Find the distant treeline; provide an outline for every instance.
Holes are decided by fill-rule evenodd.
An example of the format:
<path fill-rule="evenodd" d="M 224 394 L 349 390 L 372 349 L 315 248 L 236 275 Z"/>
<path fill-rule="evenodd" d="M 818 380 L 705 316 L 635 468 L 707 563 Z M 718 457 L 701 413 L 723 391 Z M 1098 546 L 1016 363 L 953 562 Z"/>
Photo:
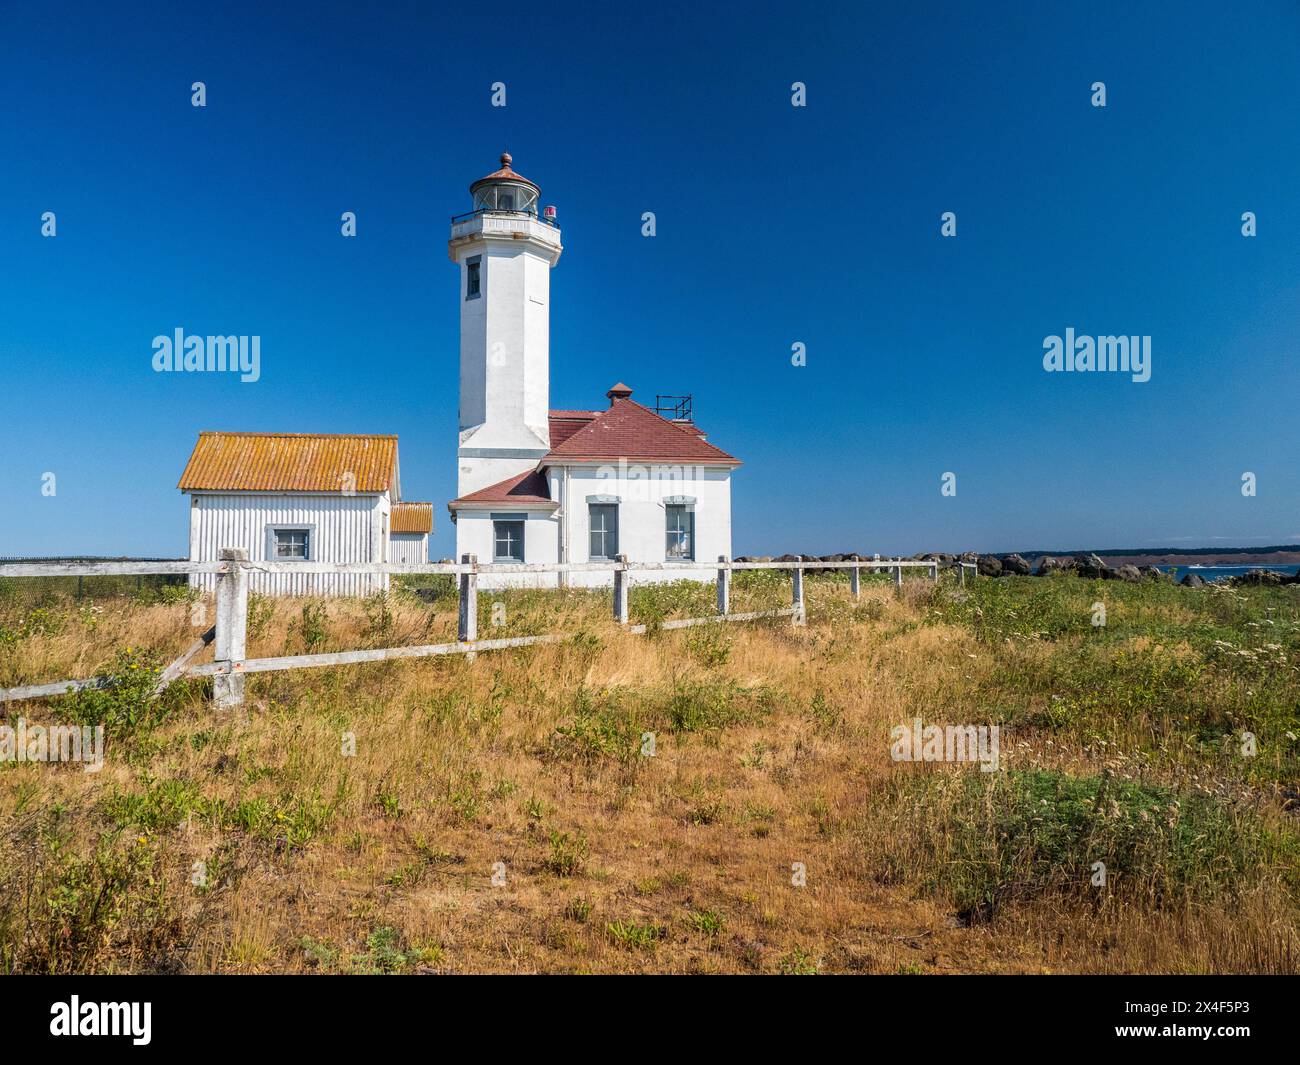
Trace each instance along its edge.
<path fill-rule="evenodd" d="M 1051 551 L 1039 550 L 1016 552 L 1026 559 L 1046 556 L 1075 556 L 1081 554 L 1094 554 L 1100 557 L 1175 555 L 1198 556 L 1244 554 L 1262 554 L 1288 552 L 1300 552 L 1300 545 L 1287 545 L 1252 547 L 1208 547 L 1194 548 L 1172 547 L 1135 548 L 1125 549 Z"/>
<path fill-rule="evenodd" d="M 185 558 L 176 558 L 120 556 L 0 556 L 0 563 L 62 563 L 125 562 L 158 562 L 189 561 Z"/>

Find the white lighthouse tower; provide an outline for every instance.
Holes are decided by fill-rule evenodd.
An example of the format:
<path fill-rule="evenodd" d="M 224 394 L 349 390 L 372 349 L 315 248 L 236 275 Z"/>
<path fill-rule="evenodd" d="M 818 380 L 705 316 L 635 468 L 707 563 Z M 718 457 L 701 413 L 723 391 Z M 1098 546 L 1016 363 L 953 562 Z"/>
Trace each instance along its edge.
<path fill-rule="evenodd" d="M 559 228 L 537 216 L 539 187 L 511 169 L 511 155 L 501 155 L 501 168 L 470 185 L 473 211 L 453 219 L 448 253 L 460 271 L 460 370 L 458 495 L 463 496 L 531 469 L 549 450 L 549 276 L 562 251 Z"/>

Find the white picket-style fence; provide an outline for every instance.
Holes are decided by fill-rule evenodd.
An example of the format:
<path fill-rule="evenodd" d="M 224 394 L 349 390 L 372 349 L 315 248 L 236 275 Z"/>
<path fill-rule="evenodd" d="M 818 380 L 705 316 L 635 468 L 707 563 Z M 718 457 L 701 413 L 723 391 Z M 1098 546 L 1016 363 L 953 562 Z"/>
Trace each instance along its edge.
<path fill-rule="evenodd" d="M 647 626 L 629 624 L 628 596 L 631 573 L 698 568 L 698 563 L 629 563 L 624 556 L 604 563 L 480 564 L 474 555 L 463 555 L 461 563 L 341 563 L 285 561 L 249 561 L 246 550 L 226 548 L 217 562 L 66 562 L 0 563 L 0 577 L 216 574 L 216 623 L 163 671 L 154 694 L 181 677 L 212 677 L 214 706 L 223 709 L 243 704 L 245 676 L 250 673 L 336 666 L 396 659 L 463 653 L 471 658 L 480 652 L 570 640 L 571 633 L 479 640 L 477 630 L 477 585 L 479 574 L 560 573 L 603 571 L 612 573 L 614 619 L 631 634 L 645 634 Z M 459 577 L 458 642 L 256 659 L 246 659 L 249 574 L 254 573 L 323 572 L 405 575 L 447 574 Z M 668 629 L 787 616 L 800 625 L 806 619 L 805 570 L 849 570 L 851 597 L 859 598 L 861 570 L 892 572 L 894 584 L 901 587 L 904 568 L 924 569 L 936 581 L 941 564 L 955 568 L 963 584 L 968 569 L 975 573 L 975 564 L 872 558 L 834 562 L 800 558 L 794 561 L 740 562 L 721 556 L 716 563 L 716 615 L 667 621 L 657 627 Z M 788 570 L 791 575 L 791 606 L 781 609 L 736 613 L 730 610 L 732 572 L 763 569 Z M 0 689 L 0 703 L 53 696 L 109 684 L 105 676 Z M 209 664 L 189 665 L 206 645 L 214 643 L 214 660 Z"/>

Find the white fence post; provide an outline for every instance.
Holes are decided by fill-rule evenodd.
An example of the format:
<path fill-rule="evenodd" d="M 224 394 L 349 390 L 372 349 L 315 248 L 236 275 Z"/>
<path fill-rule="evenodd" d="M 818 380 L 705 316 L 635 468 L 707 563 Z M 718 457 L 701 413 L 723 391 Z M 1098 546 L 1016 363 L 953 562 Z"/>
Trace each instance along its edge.
<path fill-rule="evenodd" d="M 850 579 L 851 595 L 854 600 L 859 600 L 861 591 L 860 584 L 860 566 L 854 565 L 850 571 Z M 857 560 L 856 554 L 853 560 Z"/>
<path fill-rule="evenodd" d="M 721 568 L 717 569 L 716 586 L 716 602 L 718 615 L 725 616 L 730 612 L 730 584 L 731 572 L 729 568 Z M 727 555 L 719 555 L 718 563 L 726 563 L 730 560 Z"/>
<path fill-rule="evenodd" d="M 241 564 L 249 559 L 247 549 L 222 548 L 219 553 L 220 560 L 231 562 L 230 567 L 218 577 L 216 592 L 216 612 L 214 646 L 214 661 L 230 664 L 231 668 L 238 662 L 241 667 L 246 654 L 248 591 L 248 570 Z M 245 676 L 239 671 L 215 675 L 213 679 L 213 695 L 214 707 L 219 710 L 231 709 L 244 704 Z"/>
<path fill-rule="evenodd" d="M 629 620 L 628 581 L 628 572 L 625 567 L 628 560 L 626 554 L 619 554 L 615 556 L 615 561 L 618 565 L 613 574 L 613 611 L 614 619 L 621 625 L 626 625 Z"/>
<path fill-rule="evenodd" d="M 793 624 L 801 625 L 806 623 L 806 609 L 804 585 L 804 570 L 797 566 L 792 570 L 792 588 Z M 803 556 L 796 556 L 796 561 L 803 562 Z"/>
<path fill-rule="evenodd" d="M 938 581 L 938 568 L 937 563 L 930 566 L 929 571 L 930 579 L 936 582 Z"/>
<path fill-rule="evenodd" d="M 458 625 L 458 642 L 473 642 L 477 640 L 477 573 L 475 569 L 460 575 Z M 461 563 L 477 567 L 477 555 L 465 552 L 461 557 Z M 474 651 L 467 655 L 467 660 L 474 660 Z"/>
<path fill-rule="evenodd" d="M 901 565 L 893 567 L 894 583 L 896 587 L 901 589 L 903 569 Z"/>

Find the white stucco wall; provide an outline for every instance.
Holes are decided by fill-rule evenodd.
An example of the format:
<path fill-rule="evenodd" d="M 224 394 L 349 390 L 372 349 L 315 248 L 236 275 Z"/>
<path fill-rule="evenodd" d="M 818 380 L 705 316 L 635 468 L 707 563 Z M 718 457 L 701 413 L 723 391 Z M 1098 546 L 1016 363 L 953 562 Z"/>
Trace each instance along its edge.
<path fill-rule="evenodd" d="M 524 511 L 503 506 L 500 511 L 463 510 L 457 515 L 456 528 L 457 549 L 455 561 L 460 561 L 464 553 L 475 554 L 480 564 L 493 562 L 493 514 L 521 515 L 525 518 L 524 563 L 557 562 L 557 534 L 558 524 L 549 511 Z M 479 587 L 485 589 L 504 587 L 557 587 L 557 574 L 482 575 L 479 579 Z"/>
<path fill-rule="evenodd" d="M 655 467 L 632 465 L 622 469 L 607 467 L 570 467 L 569 474 L 568 534 L 572 562 L 589 561 L 589 496 L 614 496 L 618 498 L 619 549 L 631 562 L 666 563 L 666 497 L 689 497 L 694 499 L 695 525 L 694 562 L 706 565 L 681 564 L 669 570 L 638 573 L 633 576 L 634 584 L 681 579 L 715 580 L 717 569 L 708 567 L 721 555 L 731 555 L 730 469 L 699 467 Z M 610 584 L 608 573 L 572 574 L 575 587 Z M 563 490 L 563 470 L 551 470 L 553 492 Z"/>
<path fill-rule="evenodd" d="M 310 561 L 355 562 L 385 562 L 385 535 L 390 507 L 388 494 L 361 494 L 346 496 L 336 493 L 196 493 L 191 494 L 190 527 L 190 559 L 194 561 L 217 561 L 221 548 L 232 547 L 247 549 L 250 560 L 267 561 L 267 530 L 270 525 L 304 525 L 313 527 Z M 300 573 L 250 574 L 250 590 L 261 594 L 288 595 L 363 595 L 388 588 L 386 575 Z M 191 574 L 190 584 L 212 592 L 218 577 L 212 574 Z"/>
<path fill-rule="evenodd" d="M 608 467 L 569 467 L 568 489 L 571 503 L 562 509 L 568 510 L 569 562 L 589 562 L 588 496 L 618 497 L 619 549 L 631 562 L 666 563 L 666 498 L 688 496 L 695 500 L 695 562 L 674 564 L 671 569 L 635 573 L 634 584 L 685 579 L 713 581 L 717 575 L 713 564 L 721 554 L 731 558 L 730 468 L 681 467 L 652 469 L 634 466 L 619 470 Z M 480 562 L 493 561 L 492 514 L 525 513 L 502 505 L 498 511 L 460 511 L 457 521 L 457 560 L 465 553 L 474 553 Z M 525 563 L 560 562 L 564 518 L 532 511 L 525 524 Z M 549 575 L 481 575 L 480 587 L 553 587 L 558 578 Z M 576 587 L 605 587 L 613 582 L 609 572 L 569 573 L 569 584 Z M 564 502 L 564 468 L 548 470 L 552 498 Z"/>
<path fill-rule="evenodd" d="M 550 269 L 559 256 L 559 231 L 527 217 L 486 215 L 455 225 L 449 251 L 459 268 L 460 334 L 460 423 L 457 492 L 461 497 L 531 468 L 549 448 L 549 341 Z M 468 260 L 475 256 L 480 262 L 480 296 L 466 300 Z"/>

